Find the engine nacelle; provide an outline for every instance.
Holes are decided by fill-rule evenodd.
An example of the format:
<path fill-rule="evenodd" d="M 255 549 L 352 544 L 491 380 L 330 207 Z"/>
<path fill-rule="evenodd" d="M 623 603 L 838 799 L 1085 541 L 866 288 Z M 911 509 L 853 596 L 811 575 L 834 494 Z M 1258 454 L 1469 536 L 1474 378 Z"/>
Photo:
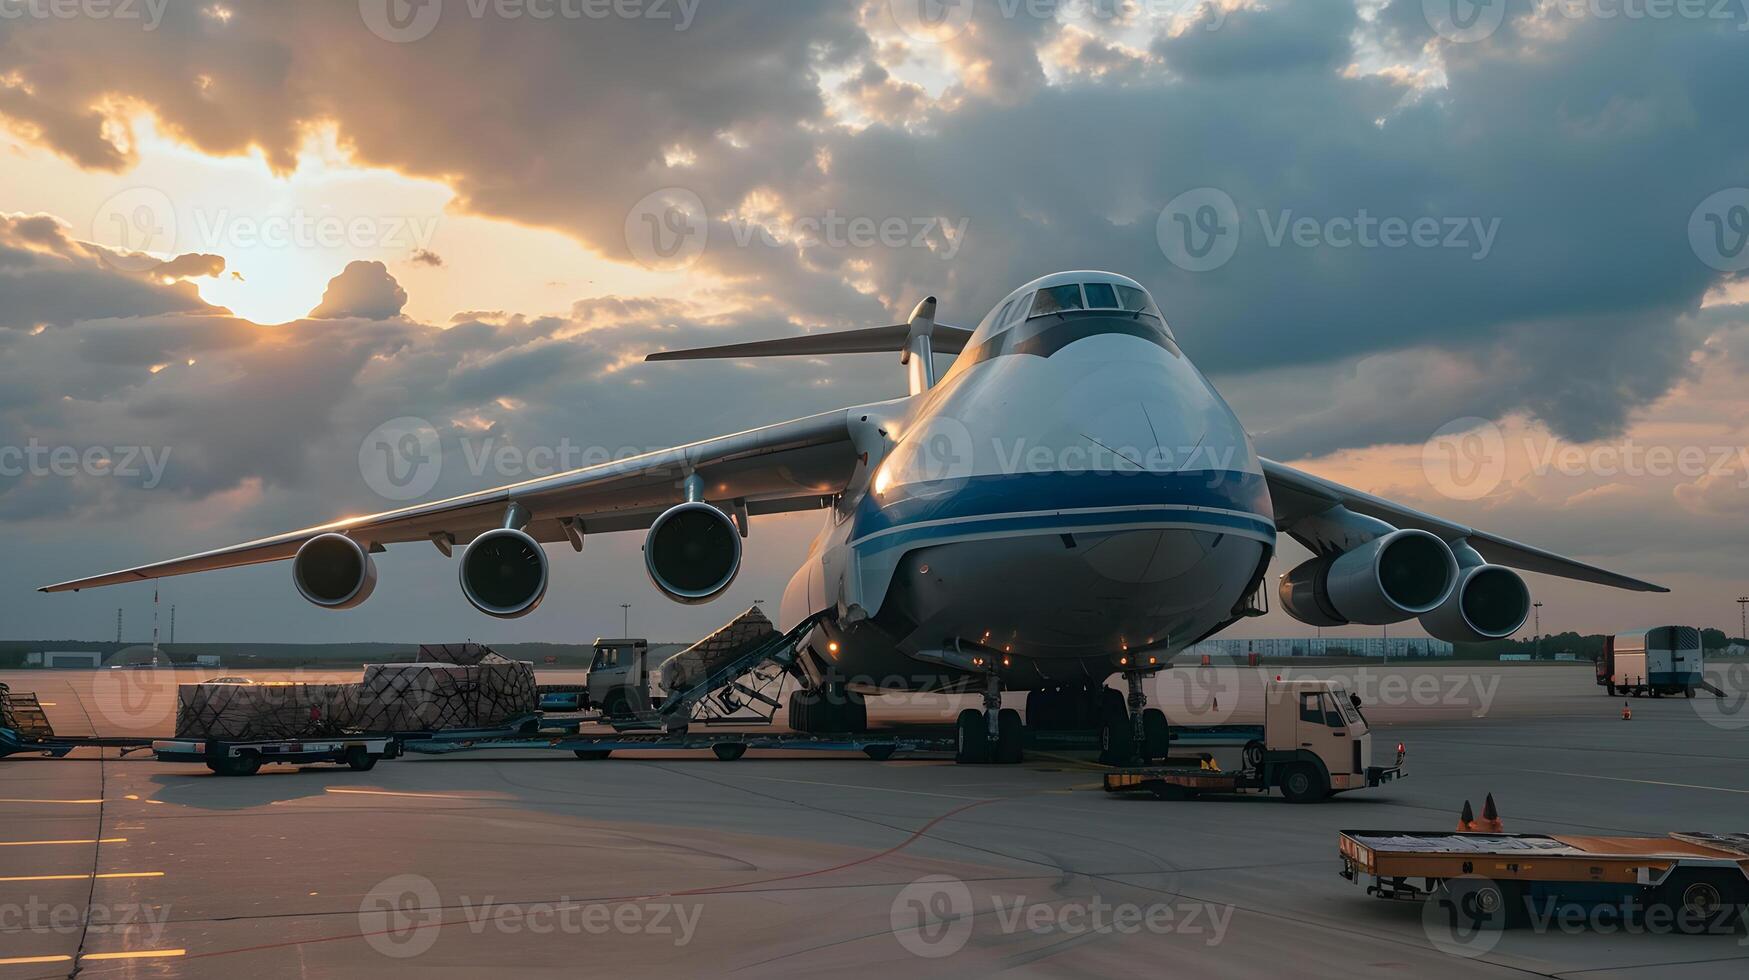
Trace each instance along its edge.
<path fill-rule="evenodd" d="M 1421 626 L 1433 637 L 1450 642 L 1482 642 L 1508 637 L 1522 626 L 1531 611 L 1531 598 L 1528 588 L 1518 574 L 1502 566 L 1485 564 L 1463 568 L 1452 595 L 1436 609 L 1420 617 Z"/>
<path fill-rule="evenodd" d="M 549 572 L 545 551 L 533 537 L 516 528 L 499 528 L 482 533 L 467 546 L 460 559 L 459 578 L 463 594 L 474 607 L 485 614 L 499 618 L 515 618 L 533 612 L 543 599 L 548 586 Z"/>
<path fill-rule="evenodd" d="M 1321 627 L 1351 624 L 1382 625 L 1400 622 L 1435 610 L 1452 594 L 1458 575 L 1458 564 L 1450 548 L 1438 537 L 1426 531 L 1407 529 L 1392 531 L 1340 555 L 1315 557 L 1282 576 L 1279 595 L 1283 606 L 1298 622 Z"/>
<path fill-rule="evenodd" d="M 728 588 L 738 574 L 742 556 L 741 538 L 735 522 L 720 509 L 702 501 L 691 501 L 674 506 L 659 516 L 649 530 L 644 547 L 646 569 L 654 585 L 672 600 L 690 604 L 707 602 Z"/>
<path fill-rule="evenodd" d="M 372 594 L 377 582 L 377 571 L 366 549 L 347 536 L 337 533 L 325 533 L 308 540 L 299 548 L 292 562 L 294 583 L 299 593 L 309 602 L 326 609 L 349 609 L 361 604 Z"/>

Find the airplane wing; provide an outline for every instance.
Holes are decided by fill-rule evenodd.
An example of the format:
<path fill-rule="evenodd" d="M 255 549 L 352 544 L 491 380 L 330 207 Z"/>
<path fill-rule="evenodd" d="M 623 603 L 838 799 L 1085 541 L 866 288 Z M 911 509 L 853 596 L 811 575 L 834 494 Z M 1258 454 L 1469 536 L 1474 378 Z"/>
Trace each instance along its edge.
<path fill-rule="evenodd" d="M 1339 504 L 1356 513 L 1376 518 L 1398 527 L 1422 529 L 1435 534 L 1448 542 L 1463 538 L 1488 561 L 1515 568 L 1632 591 L 1669 592 L 1667 588 L 1639 580 L 1435 516 L 1321 478 L 1267 458 L 1262 465 L 1272 498 L 1278 530 L 1290 530 L 1294 523 Z"/>
<path fill-rule="evenodd" d="M 342 532 L 378 552 L 391 543 L 432 542 L 446 554 L 484 531 L 501 526 L 509 504 L 518 503 L 534 516 L 524 530 L 541 542 L 569 541 L 580 550 L 584 534 L 646 528 L 668 507 L 685 500 L 684 480 L 695 473 L 704 480 L 706 499 L 754 515 L 823 508 L 846 486 L 859 462 L 850 437 L 849 410 L 839 410 L 534 480 L 368 516 L 350 518 L 199 554 L 44 587 L 41 592 L 62 592 L 288 559 L 309 539 L 327 532 Z"/>

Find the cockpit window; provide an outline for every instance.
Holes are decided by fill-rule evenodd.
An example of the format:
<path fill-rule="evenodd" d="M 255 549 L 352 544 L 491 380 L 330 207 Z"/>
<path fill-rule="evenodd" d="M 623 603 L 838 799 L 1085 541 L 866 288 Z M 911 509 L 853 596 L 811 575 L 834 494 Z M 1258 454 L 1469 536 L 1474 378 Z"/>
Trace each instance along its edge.
<path fill-rule="evenodd" d="M 1083 309 L 1080 285 L 1074 284 L 1044 288 L 1037 293 L 1029 316 L 1041 316 L 1066 311 Z"/>
<path fill-rule="evenodd" d="M 998 322 L 1000 328 L 1025 319 L 1027 315 L 1031 298 L 1030 296 L 1020 296 L 1013 301 Z"/>
<path fill-rule="evenodd" d="M 1084 285 L 1087 309 L 1119 309 L 1118 299 L 1112 284 L 1104 283 L 1088 283 Z"/>
<path fill-rule="evenodd" d="M 1118 285 L 1114 288 L 1118 294 L 1121 309 L 1132 312 L 1140 312 L 1158 317 L 1159 313 L 1152 303 L 1144 290 L 1126 285 Z"/>

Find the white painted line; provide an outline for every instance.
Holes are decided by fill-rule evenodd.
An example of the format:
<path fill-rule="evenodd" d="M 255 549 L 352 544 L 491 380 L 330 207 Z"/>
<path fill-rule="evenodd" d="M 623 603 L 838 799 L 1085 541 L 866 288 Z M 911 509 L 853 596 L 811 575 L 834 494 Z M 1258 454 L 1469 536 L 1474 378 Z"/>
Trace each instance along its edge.
<path fill-rule="evenodd" d="M 1662 781 L 1567 772 L 1536 770 L 1519 770 L 1532 773 L 1633 783 L 1639 784 L 1741 794 L 1749 794 L 1749 789 L 1741 789 Z"/>

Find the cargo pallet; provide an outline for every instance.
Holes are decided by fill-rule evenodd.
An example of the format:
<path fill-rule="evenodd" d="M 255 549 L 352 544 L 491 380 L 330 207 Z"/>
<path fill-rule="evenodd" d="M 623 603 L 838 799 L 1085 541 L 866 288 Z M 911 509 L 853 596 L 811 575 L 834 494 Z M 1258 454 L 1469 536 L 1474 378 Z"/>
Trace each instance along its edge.
<path fill-rule="evenodd" d="M 1620 837 L 1459 832 L 1344 830 L 1338 835 L 1343 878 L 1366 885 L 1367 894 L 1383 899 L 1441 902 L 1469 928 L 1516 929 L 1571 908 L 1589 911 L 1601 906 L 1618 908 L 1624 914 L 1662 917 L 1674 931 L 1714 931 L 1740 925 L 1743 906 L 1749 905 L 1749 833 L 1674 832 L 1665 837 Z"/>

